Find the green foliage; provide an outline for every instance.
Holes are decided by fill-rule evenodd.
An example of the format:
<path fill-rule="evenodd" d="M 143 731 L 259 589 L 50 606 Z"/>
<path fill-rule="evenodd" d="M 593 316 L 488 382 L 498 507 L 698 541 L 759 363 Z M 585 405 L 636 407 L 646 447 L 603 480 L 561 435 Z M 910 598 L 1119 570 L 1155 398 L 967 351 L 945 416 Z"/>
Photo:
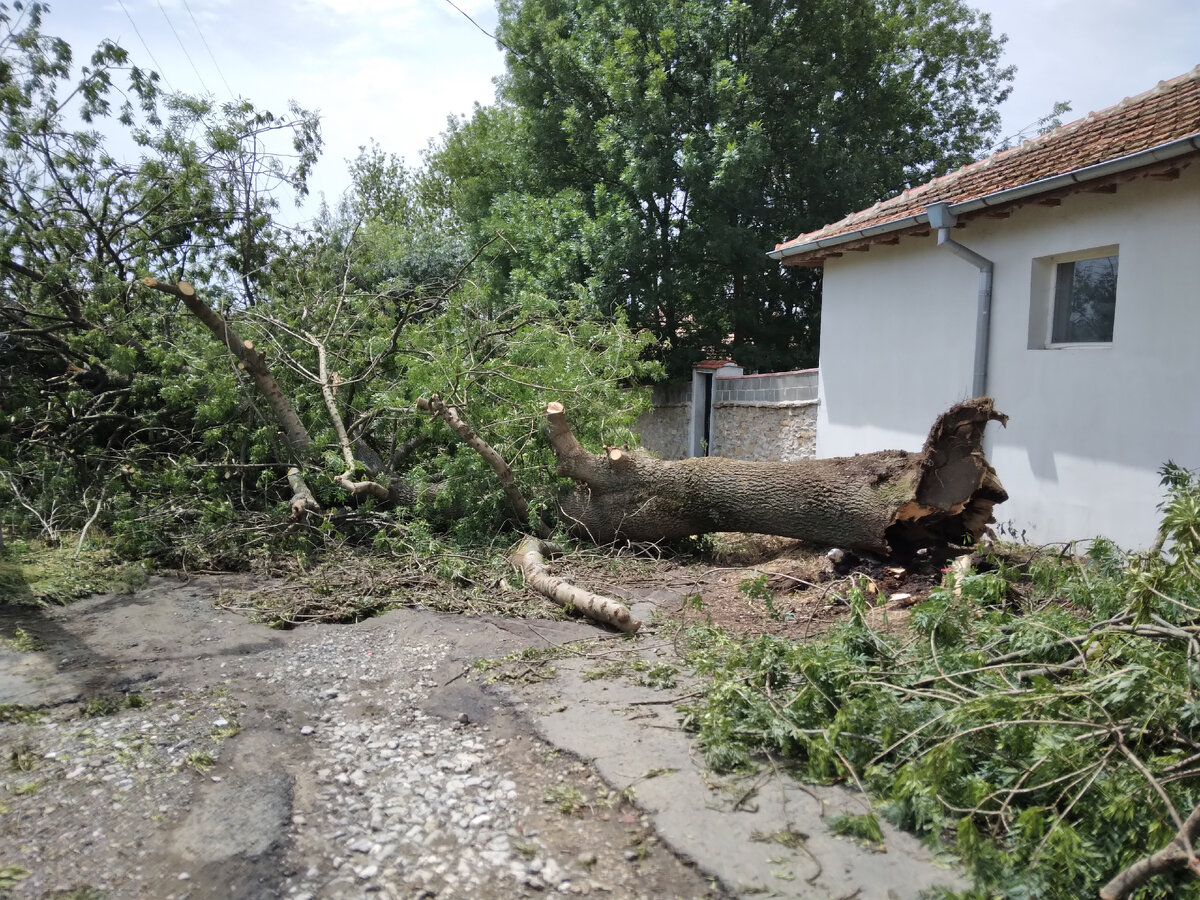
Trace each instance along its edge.
<path fill-rule="evenodd" d="M 564 783 L 559 783 L 547 789 L 544 795 L 544 802 L 551 805 L 561 814 L 569 816 L 579 816 L 588 804 L 588 798 L 579 789 Z"/>
<path fill-rule="evenodd" d="M 44 712 L 38 709 L 23 706 L 19 704 L 0 704 L 0 723 L 38 724 Z"/>
<path fill-rule="evenodd" d="M 119 588 L 124 582 L 123 569 L 117 556 L 110 548 L 104 547 L 83 552 L 76 556 L 74 548 L 46 546 L 40 542 L 10 541 L 0 553 L 0 604 L 39 606 L 65 603 L 83 596 Z"/>
<path fill-rule="evenodd" d="M 839 814 L 829 818 L 828 824 L 832 833 L 852 838 L 870 845 L 879 845 L 883 844 L 884 836 L 878 818 L 873 814 Z"/>
<path fill-rule="evenodd" d="M 33 635 L 32 635 L 23 628 L 19 626 L 14 629 L 13 637 L 5 642 L 18 652 L 39 652 L 45 649 L 44 644 Z"/>
<path fill-rule="evenodd" d="M 146 700 L 140 694 L 130 693 L 131 694 L 113 695 L 93 698 L 85 702 L 81 711 L 81 715 L 86 718 L 97 718 L 112 715 L 124 709 L 133 709 L 140 708 L 146 705 Z"/>
<path fill-rule="evenodd" d="M 133 65 L 125 49 L 106 41 L 73 79 L 71 48 L 42 32 L 45 5 L 34 3 L 14 13 L 0 5 L 0 108 L 6 140 L 0 151 L 0 202 L 6 211 L 0 232 L 0 412 L 0 525 L 20 532 L 37 531 L 53 544 L 60 530 L 77 530 L 90 521 L 114 534 L 123 550 L 162 552 L 148 518 L 208 516 L 194 495 L 238 495 L 260 472 L 239 467 L 276 454 L 274 428 L 264 429 L 244 375 L 230 365 L 229 354 L 191 316 L 138 286 L 138 278 L 188 279 L 224 309 L 259 304 L 281 236 L 270 214 L 283 190 L 300 192 L 321 144 L 315 116 L 297 108 L 281 118 L 241 100 L 218 107 L 208 100 L 160 93 L 157 76 Z M 105 118 L 125 127 L 132 158 L 116 159 L 99 133 L 73 123 L 97 124 Z"/>
<path fill-rule="evenodd" d="M 452 525 L 456 539 L 487 544 L 511 515 L 492 471 L 441 424 L 417 413 L 415 400 L 437 392 L 510 463 L 535 509 L 551 506 L 560 487 L 539 429 L 547 400 L 566 401 L 579 437 L 593 446 L 634 441 L 630 428 L 647 398 L 626 388 L 656 378 L 658 368 L 643 361 L 651 336 L 632 332 L 620 315 L 604 317 L 579 286 L 579 270 L 568 263 L 566 234 L 579 223 L 569 195 L 497 211 L 508 237 L 451 219 L 434 169 L 415 172 L 374 144 L 351 166 L 352 190 L 307 233 L 291 234 L 273 224 L 273 211 L 284 194 L 300 195 L 321 143 L 315 116 L 296 107 L 282 118 L 242 101 L 218 107 L 206 99 L 160 93 L 154 75 L 129 67 L 126 51 L 107 43 L 72 85 L 67 45 L 41 35 L 42 6 L 23 18 L 0 13 L 4 65 L 33 75 L 10 84 L 5 126 L 11 140 L 0 152 L 0 200 L 12 214 L 0 228 L 0 363 L 0 413 L 11 427 L 0 430 L 0 527 L 58 542 L 60 533 L 89 526 L 124 557 L 193 568 L 248 567 L 270 550 L 305 554 L 382 536 L 381 551 L 404 529 L 420 541 L 420 515 Z M 194 314 L 138 284 L 143 276 L 194 284 L 199 298 L 263 359 L 305 439 L 284 441 L 271 395 Z M 348 467 L 321 378 L 355 447 L 351 474 L 424 496 L 421 508 L 396 511 L 376 499 L 351 498 L 335 480 Z M 116 115 L 137 148 L 131 161 L 116 160 L 97 133 L 69 130 L 71 107 L 65 98 L 84 105 L 87 119 Z M 297 463 L 327 514 L 305 529 L 277 529 L 292 493 L 285 472 Z M 522 245 L 524 262 L 502 265 L 495 249 Z M 444 575 L 462 577 L 450 556 Z M 133 98 L 118 111 L 107 97 Z M 10 568 L 0 575 L 25 590 Z"/>
<path fill-rule="evenodd" d="M 795 614 L 794 610 L 784 609 L 778 605 L 776 592 L 768 586 L 768 577 L 765 573 L 745 580 L 739 584 L 739 591 L 750 600 L 761 600 L 765 607 L 770 618 L 778 622 L 783 623 L 794 620 Z"/>
<path fill-rule="evenodd" d="M 651 328 L 668 351 L 671 372 L 681 373 L 699 356 L 730 353 L 752 369 L 793 368 L 816 361 L 819 275 L 810 270 L 781 271 L 764 253 L 778 241 L 829 221 L 970 159 L 991 142 L 1012 73 L 998 64 L 1003 40 L 992 37 L 989 21 L 958 0 L 865 0 L 777 5 L 709 0 L 616 0 L 503 0 L 499 36 L 509 51 L 501 103 L 454 124 L 430 160 L 431 198 L 446 205 L 467 234 L 506 234 L 494 271 L 510 293 L 532 284 L 557 296 L 582 288 L 608 316 L 622 309 L 635 329 Z"/>
<path fill-rule="evenodd" d="M 859 614 L 818 642 L 800 645 L 769 636 L 734 640 L 706 626 L 692 627 L 692 661 L 714 684 L 686 714 L 716 768 L 743 766 L 760 753 L 792 758 L 801 773 L 820 782 L 847 780 L 865 785 L 883 816 L 937 844 L 952 844 L 977 882 L 973 896 L 1070 898 L 1093 895 L 1114 874 L 1166 845 L 1200 798 L 1197 727 L 1200 717 L 1200 676 L 1192 649 L 1200 634 L 1200 583 L 1195 568 L 1195 536 L 1200 525 L 1200 476 L 1170 465 L 1164 469 L 1163 550 L 1130 554 L 1097 540 L 1085 557 L 1046 553 L 1026 567 L 1001 564 L 984 573 L 948 571 L 943 586 L 912 611 L 912 636 L 874 632 Z M 1191 876 L 1159 875 L 1140 897 L 1200 896 Z M 859 821 L 842 821 L 836 827 L 867 837 Z"/>

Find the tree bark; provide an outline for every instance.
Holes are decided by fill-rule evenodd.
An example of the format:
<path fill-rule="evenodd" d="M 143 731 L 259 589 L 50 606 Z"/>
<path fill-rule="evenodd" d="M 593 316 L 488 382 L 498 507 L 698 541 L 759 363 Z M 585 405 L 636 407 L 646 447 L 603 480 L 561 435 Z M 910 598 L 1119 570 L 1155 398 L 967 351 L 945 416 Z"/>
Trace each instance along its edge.
<path fill-rule="evenodd" d="M 623 632 L 632 633 L 640 628 L 641 622 L 633 619 L 628 607 L 618 601 L 580 588 L 550 574 L 544 560 L 544 553 L 556 551 L 554 545 L 532 537 L 526 537 L 510 558 L 510 562 L 521 571 L 528 585 L 561 606 L 577 610 L 591 619 L 610 625 Z"/>
<path fill-rule="evenodd" d="M 995 411 L 990 398 L 980 398 L 954 406 L 937 419 L 921 452 L 884 451 L 845 458 L 809 459 L 789 462 L 754 462 L 711 457 L 663 462 L 643 452 L 609 448 L 604 455 L 589 454 L 571 433 L 562 404 L 550 403 L 546 410 L 549 440 L 558 459 L 558 473 L 576 480 L 577 488 L 560 501 L 560 513 L 571 532 L 603 544 L 618 539 L 650 542 L 718 531 L 737 531 L 778 535 L 883 554 L 936 542 L 959 542 L 978 540 L 992 520 L 992 506 L 1008 497 L 982 450 L 982 435 L 988 421 L 1007 422 L 1007 417 Z"/>
<path fill-rule="evenodd" d="M 1101 889 L 1100 900 L 1123 900 L 1144 883 L 1155 876 L 1184 868 L 1189 869 L 1196 878 L 1200 879 L 1200 864 L 1192 846 L 1200 834 L 1200 806 L 1196 806 L 1173 840 L 1156 853 L 1141 860 L 1120 873 Z"/>

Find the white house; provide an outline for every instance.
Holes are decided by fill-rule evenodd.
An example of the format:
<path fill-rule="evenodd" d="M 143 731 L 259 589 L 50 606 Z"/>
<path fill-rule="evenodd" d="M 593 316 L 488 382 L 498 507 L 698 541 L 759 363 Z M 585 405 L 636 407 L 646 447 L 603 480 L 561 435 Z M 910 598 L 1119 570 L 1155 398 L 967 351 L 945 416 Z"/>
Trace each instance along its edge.
<path fill-rule="evenodd" d="M 770 255 L 788 265 L 824 266 L 817 456 L 839 456 L 887 448 L 918 449 L 936 415 L 956 401 L 987 393 L 1011 420 L 1006 428 L 990 425 L 985 448 L 1011 498 L 995 510 L 999 524 L 1034 544 L 1106 536 L 1126 547 L 1145 547 L 1154 537 L 1161 491 L 1157 470 L 1168 458 L 1189 468 L 1200 468 L 1200 67 L 1158 87 L 780 245 Z"/>

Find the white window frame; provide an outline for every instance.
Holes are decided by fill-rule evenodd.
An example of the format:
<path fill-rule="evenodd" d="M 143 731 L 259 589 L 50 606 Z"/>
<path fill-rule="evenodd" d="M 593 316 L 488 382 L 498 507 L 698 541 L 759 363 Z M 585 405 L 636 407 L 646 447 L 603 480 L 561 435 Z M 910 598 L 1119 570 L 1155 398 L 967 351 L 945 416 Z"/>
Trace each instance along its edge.
<path fill-rule="evenodd" d="M 1116 294 L 1121 295 L 1120 284 L 1119 245 L 1114 244 L 1034 258 L 1031 282 L 1031 304 L 1029 328 L 1029 348 L 1058 350 L 1075 349 L 1103 349 L 1112 347 L 1116 338 L 1116 314 L 1114 310 L 1113 340 L 1097 342 L 1067 341 L 1054 342 L 1053 337 L 1058 271 L 1059 264 L 1109 257 L 1118 257 L 1118 266 Z"/>

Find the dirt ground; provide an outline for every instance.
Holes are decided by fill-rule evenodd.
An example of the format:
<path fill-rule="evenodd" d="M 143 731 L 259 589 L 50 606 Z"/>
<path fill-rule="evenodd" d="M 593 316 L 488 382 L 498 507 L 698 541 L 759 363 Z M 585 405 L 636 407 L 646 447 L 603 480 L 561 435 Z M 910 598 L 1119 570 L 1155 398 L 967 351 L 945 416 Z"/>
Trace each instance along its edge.
<path fill-rule="evenodd" d="M 555 573 L 629 599 L 647 627 L 633 642 L 583 621 L 444 614 L 421 608 L 399 609 L 354 625 L 310 625 L 283 631 L 249 623 L 240 606 L 255 595 L 300 595 L 312 586 L 248 576 L 157 578 L 137 593 L 98 595 L 61 608 L 0 604 L 0 838 L 0 897 L 479 897 L 535 896 L 546 892 L 617 897 L 914 897 L 922 887 L 956 882 L 903 835 L 888 832 L 888 855 L 818 834 L 825 810 L 862 800 L 831 792 L 805 813 L 814 791 L 756 782 L 752 790 L 766 799 L 749 807 L 718 799 L 747 793 L 709 774 L 660 688 L 592 679 L 598 661 L 630 656 L 667 661 L 672 648 L 660 636 L 672 622 L 703 620 L 740 632 L 812 637 L 846 615 L 851 578 L 874 599 L 873 613 L 898 628 L 905 609 L 938 584 L 945 561 L 920 558 L 901 568 L 848 557 L 838 562 L 797 542 L 723 536 L 716 557 L 701 563 L 651 557 L 563 559 Z M 549 667 L 524 664 L 522 654 L 581 647 Z M 761 835 L 802 833 L 809 843 L 797 849 L 764 845 Z"/>

